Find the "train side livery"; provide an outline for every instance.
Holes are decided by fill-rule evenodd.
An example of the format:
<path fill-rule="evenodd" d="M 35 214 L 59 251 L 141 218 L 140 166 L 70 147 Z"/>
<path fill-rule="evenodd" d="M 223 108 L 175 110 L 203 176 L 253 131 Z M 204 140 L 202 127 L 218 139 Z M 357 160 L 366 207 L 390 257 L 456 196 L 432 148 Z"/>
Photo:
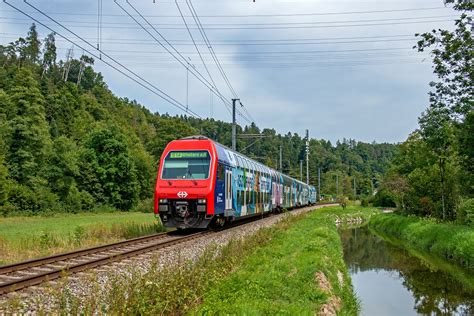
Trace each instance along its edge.
<path fill-rule="evenodd" d="M 222 226 L 231 221 L 252 216 L 257 216 L 286 209 L 309 205 L 316 203 L 316 192 L 315 188 L 281 173 L 203 136 L 193 136 L 170 142 L 165 149 L 161 157 L 155 189 L 155 203 L 154 208 L 155 214 L 159 215 L 165 226 L 181 228 L 206 228 L 210 226 Z"/>

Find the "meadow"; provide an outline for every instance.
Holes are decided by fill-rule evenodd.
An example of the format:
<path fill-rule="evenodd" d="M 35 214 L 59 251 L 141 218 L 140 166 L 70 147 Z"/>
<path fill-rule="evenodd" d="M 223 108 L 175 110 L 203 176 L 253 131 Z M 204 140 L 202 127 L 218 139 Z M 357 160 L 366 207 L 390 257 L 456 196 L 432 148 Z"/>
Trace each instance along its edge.
<path fill-rule="evenodd" d="M 0 264 L 6 264 L 43 256 L 69 251 L 76 249 L 95 246 L 101 244 L 132 238 L 163 231 L 161 223 L 154 218 L 153 214 L 134 212 L 112 212 L 104 213 L 61 214 L 49 217 L 36 216 L 32 217 L 10 217 L 0 218 Z"/>

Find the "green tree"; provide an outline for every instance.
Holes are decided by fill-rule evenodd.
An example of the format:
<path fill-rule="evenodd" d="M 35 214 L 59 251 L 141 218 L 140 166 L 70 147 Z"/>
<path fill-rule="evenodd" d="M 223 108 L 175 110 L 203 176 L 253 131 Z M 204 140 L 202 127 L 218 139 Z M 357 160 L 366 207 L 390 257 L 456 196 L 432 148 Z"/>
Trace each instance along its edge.
<path fill-rule="evenodd" d="M 56 48 L 55 39 L 54 33 L 51 33 L 44 39 L 43 52 L 42 68 L 43 68 L 42 76 L 50 69 L 55 65 L 57 56 Z"/>
<path fill-rule="evenodd" d="M 118 128 L 112 126 L 107 128 L 99 128 L 92 131 L 89 136 L 85 145 L 85 149 L 82 154 L 80 166 L 81 170 L 80 181 L 80 186 L 94 196 L 97 202 L 114 206 L 122 210 L 129 210 L 135 205 L 138 199 L 139 191 L 135 164 L 131 156 L 124 136 Z"/>
<path fill-rule="evenodd" d="M 35 23 L 34 22 L 31 26 L 26 38 L 26 44 L 24 48 L 24 52 L 26 57 L 30 62 L 34 64 L 38 62 L 39 60 L 39 56 L 41 44 L 40 40 L 38 38 L 38 32 L 37 32 Z"/>
<path fill-rule="evenodd" d="M 12 105 L 13 110 L 10 114 L 9 127 L 11 131 L 11 135 L 8 146 L 9 150 L 7 156 L 7 160 L 11 178 L 22 184 L 30 184 L 39 179 L 47 161 L 47 157 L 51 143 L 48 130 L 48 126 L 45 118 L 44 99 L 38 87 L 38 83 L 33 76 L 32 72 L 27 68 L 22 68 L 17 73 L 14 79 L 15 85 L 11 91 L 9 101 Z"/>
<path fill-rule="evenodd" d="M 7 180 L 8 174 L 8 170 L 5 164 L 5 156 L 7 152 L 7 147 L 6 147 L 9 136 L 9 130 L 8 126 L 7 117 L 5 111 L 8 107 L 7 105 L 9 102 L 8 98 L 5 92 L 0 89 L 0 210 L 7 201 L 8 195 L 8 184 Z"/>
<path fill-rule="evenodd" d="M 469 197 L 474 197 L 474 111 L 472 111 L 467 114 L 464 122 L 459 126 L 458 141 L 459 145 L 458 148 L 461 164 L 462 169 L 461 174 L 461 181 L 464 185 L 462 186 L 463 194 Z"/>
<path fill-rule="evenodd" d="M 439 171 L 438 175 L 441 186 L 442 217 L 446 219 L 446 199 L 457 200 L 457 196 L 446 196 L 448 191 L 455 195 L 458 191 L 447 187 L 448 163 L 451 167 L 449 177 L 457 168 L 456 135 L 458 128 L 463 136 L 463 131 L 470 129 L 465 124 L 470 125 L 466 118 L 473 112 L 474 100 L 474 40 L 472 34 L 472 14 L 468 14 L 474 9 L 472 1 L 449 0 L 445 2 L 454 4 L 454 9 L 462 12 L 460 17 L 455 21 L 455 30 L 451 31 L 439 29 L 428 33 L 416 34 L 420 39 L 416 47 L 420 51 L 424 51 L 429 48 L 433 57 L 434 71 L 438 78 L 438 82 L 431 82 L 430 86 L 434 89 L 429 93 L 430 105 L 428 109 L 420 118 L 420 132 L 430 151 L 435 155 Z M 471 159 L 472 152 L 462 149 L 461 160 L 465 163 Z M 468 137 L 461 136 L 460 141 L 469 141 Z M 463 192 L 469 192 L 469 189 L 464 189 Z M 467 181 L 467 186 L 470 186 L 470 181 Z"/>
<path fill-rule="evenodd" d="M 457 199 L 457 197 L 446 197 L 447 188 L 446 187 L 447 178 L 446 171 L 448 160 L 454 158 L 454 146 L 455 138 L 453 125 L 449 117 L 448 112 L 439 107 L 430 107 L 426 113 L 420 118 L 420 124 L 421 134 L 429 149 L 435 154 L 437 161 L 437 165 L 439 169 L 439 179 L 441 187 L 442 215 L 444 220 L 446 217 L 446 198 Z M 454 190 L 450 190 L 450 192 L 457 192 Z"/>
<path fill-rule="evenodd" d="M 474 103 L 474 39 L 472 35 L 473 16 L 468 13 L 474 10 L 474 3 L 471 1 L 460 1 L 448 0 L 447 3 L 455 3 L 454 9 L 462 12 L 461 16 L 455 22 L 456 29 L 453 31 L 438 29 L 428 33 L 416 34 L 420 39 L 415 47 L 422 52 L 429 48 L 435 47 L 430 51 L 433 57 L 434 71 L 440 81 L 429 83 L 434 88 L 430 93 L 430 107 L 448 113 L 453 120 L 463 120 L 466 114 L 472 111 Z"/>

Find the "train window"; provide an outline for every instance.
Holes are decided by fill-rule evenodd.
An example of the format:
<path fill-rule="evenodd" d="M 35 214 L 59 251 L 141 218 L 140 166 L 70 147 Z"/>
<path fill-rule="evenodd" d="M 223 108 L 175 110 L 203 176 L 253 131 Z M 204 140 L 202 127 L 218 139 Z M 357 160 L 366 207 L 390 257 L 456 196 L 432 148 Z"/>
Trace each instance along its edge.
<path fill-rule="evenodd" d="M 208 151 L 170 151 L 165 159 L 162 174 L 162 179 L 168 180 L 175 179 L 191 179 L 200 180 L 209 178 L 210 160 L 210 156 Z"/>
<path fill-rule="evenodd" d="M 225 167 L 224 165 L 219 163 L 218 166 L 217 175 L 217 179 L 220 180 L 224 180 L 225 178 Z"/>

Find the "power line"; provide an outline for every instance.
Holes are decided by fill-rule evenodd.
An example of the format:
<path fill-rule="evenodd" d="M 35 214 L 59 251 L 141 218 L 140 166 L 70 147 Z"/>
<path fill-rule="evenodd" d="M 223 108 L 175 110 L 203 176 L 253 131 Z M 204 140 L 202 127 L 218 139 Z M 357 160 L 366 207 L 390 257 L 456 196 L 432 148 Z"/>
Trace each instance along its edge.
<path fill-rule="evenodd" d="M 293 26 L 272 26 L 250 27 L 206 27 L 207 30 L 217 31 L 236 30 L 273 30 L 278 29 L 282 30 L 299 29 L 339 28 L 350 27 L 359 27 L 382 26 L 396 25 L 419 24 L 441 22 L 452 22 L 452 19 L 434 19 L 436 20 L 413 21 L 399 22 L 377 23 L 352 24 L 330 25 L 315 25 Z M 103 26 L 103 28 L 112 29 L 139 29 L 139 27 L 129 26 Z M 95 26 L 89 25 L 76 25 L 68 24 L 69 27 L 86 28 L 95 28 Z M 186 30 L 182 27 L 162 27 L 159 29 L 166 30 Z M 27 23 L 19 22 L 11 22 L 10 24 L 24 25 Z"/>
<path fill-rule="evenodd" d="M 105 57 L 106 56 L 144 82 L 156 90 L 152 90 L 152 89 L 115 66 L 104 60 L 100 60 L 104 63 L 125 76 L 138 84 L 176 107 L 180 108 L 181 110 L 185 110 L 185 107 L 181 103 L 170 96 L 129 69 L 104 53 Z M 21 13 L 27 16 L 39 24 L 48 29 L 52 32 L 66 40 L 72 44 L 80 48 L 84 51 L 98 59 L 99 57 L 86 48 L 76 43 L 47 25 L 36 19 L 32 16 L 23 11 L 4 0 L 4 3 Z M 81 37 L 66 28 L 59 23 L 57 23 L 54 19 L 50 18 L 53 21 L 62 27 L 69 32 L 82 40 Z M 39 12 L 43 15 L 48 16 L 38 9 L 30 4 L 25 0 L 24 2 Z M 196 117 L 201 118 L 198 114 L 193 112 L 194 111 L 189 111 L 190 114 Z M 93 45 L 88 42 L 83 40 L 87 44 L 95 49 Z"/>
<path fill-rule="evenodd" d="M 304 45 L 316 45 L 339 44 L 365 43 L 388 42 L 408 41 L 417 40 L 413 35 L 408 34 L 408 35 L 365 36 L 355 37 L 343 37 L 321 38 L 279 39 L 270 40 L 266 39 L 245 40 L 228 40 L 214 41 L 214 45 L 221 46 L 236 46 L 234 45 L 257 46 Z M 114 39 L 102 40 L 103 43 L 114 44 L 120 45 L 125 44 L 155 45 L 154 41 L 143 39 L 122 38 L 124 39 Z M 174 39 L 176 40 L 169 40 L 169 42 L 177 46 L 184 45 L 189 45 L 206 44 L 203 42 L 199 42 L 197 41 L 191 42 L 184 40 Z M 23 34 L 7 33 L 0 33 L 0 35 L 12 35 L 11 38 L 16 38 Z M 338 40 L 336 41 L 329 41 L 331 40 Z"/>
<path fill-rule="evenodd" d="M 208 48 L 212 55 L 214 60 L 224 79 L 227 85 L 234 97 L 240 100 L 236 92 L 226 74 L 211 44 L 197 13 L 192 3 L 192 0 L 186 0 L 186 2 L 190 11 L 193 16 L 193 18 L 198 26 L 198 27 L 205 42 L 207 42 Z M 250 118 L 249 123 L 255 122 L 250 115 L 247 109 L 244 109 Z M 242 118 L 246 119 L 248 122 L 248 118 L 241 114 Z M 244 107 L 241 102 L 241 107 Z"/>
<path fill-rule="evenodd" d="M 134 21 L 147 33 L 162 47 L 166 50 L 168 54 L 172 55 L 182 66 L 187 67 L 187 61 L 185 57 L 152 25 L 151 25 L 147 19 L 143 17 L 139 11 L 127 0 L 127 4 L 153 29 L 180 57 L 184 60 L 184 64 L 174 53 L 159 40 L 145 27 L 132 15 L 121 5 L 115 0 L 113 1 Z M 198 70 L 193 67 L 191 73 L 194 76 L 207 87 L 213 91 L 223 102 L 225 106 L 229 109 L 228 101 L 224 97 L 217 88 L 207 81 L 207 80 Z"/>
<path fill-rule="evenodd" d="M 188 26 L 185 18 L 180 8 L 177 0 L 175 0 L 176 6 L 182 18 L 184 25 L 185 25 L 189 35 L 197 52 L 210 79 L 213 85 L 217 90 L 217 86 L 203 58 L 191 32 Z"/>
<path fill-rule="evenodd" d="M 453 18 L 457 18 L 457 15 L 442 15 L 440 16 L 426 16 L 412 17 L 390 18 L 375 19 L 355 20 L 324 21 L 295 22 L 286 22 L 270 23 L 271 22 L 262 23 L 207 23 L 203 25 L 206 27 L 239 26 L 245 25 L 246 26 L 274 26 L 297 25 L 307 25 L 330 24 L 353 23 L 381 22 L 394 21 L 406 21 L 415 20 L 430 19 Z M 108 25 L 134 25 L 134 23 L 112 22 L 102 22 L 101 15 L 101 4 L 99 4 L 99 12 L 98 16 L 99 22 Z M 180 26 L 180 23 L 154 23 L 154 25 L 158 27 L 171 26 Z M 60 22 L 64 23 L 68 23 L 91 24 L 91 21 L 70 21 L 66 20 Z M 16 20 L 25 20 L 25 19 L 13 17 L 5 17 L 1 19 Z M 147 17 L 143 15 L 145 18 Z"/>
<path fill-rule="evenodd" d="M 412 12 L 422 11 L 441 10 L 448 10 L 448 7 L 426 7 L 424 8 L 409 8 L 399 9 L 379 10 L 357 11 L 324 12 L 312 13 L 299 13 L 277 14 L 256 14 L 234 15 L 201 15 L 201 17 L 206 18 L 242 18 L 265 17 L 283 17 L 306 16 L 314 16 L 337 15 L 369 14 L 380 13 Z M 60 12 L 50 12 L 49 15 L 60 15 L 83 16 L 93 16 L 96 14 L 90 13 L 82 13 Z M 162 18 L 179 18 L 179 16 L 173 15 L 148 15 L 145 17 L 151 18 L 155 17 Z M 104 16 L 112 17 L 116 17 L 127 16 L 122 14 L 104 14 Z M 189 15 L 184 17 L 190 17 Z"/>
<path fill-rule="evenodd" d="M 216 54 L 215 53 L 213 48 L 211 44 L 201 23 L 196 11 L 195 11 L 191 1 L 190 0 L 186 0 L 186 3 L 197 26 L 199 31 L 211 54 L 223 78 L 231 92 L 235 98 L 239 98 L 238 97 L 222 67 Z"/>

